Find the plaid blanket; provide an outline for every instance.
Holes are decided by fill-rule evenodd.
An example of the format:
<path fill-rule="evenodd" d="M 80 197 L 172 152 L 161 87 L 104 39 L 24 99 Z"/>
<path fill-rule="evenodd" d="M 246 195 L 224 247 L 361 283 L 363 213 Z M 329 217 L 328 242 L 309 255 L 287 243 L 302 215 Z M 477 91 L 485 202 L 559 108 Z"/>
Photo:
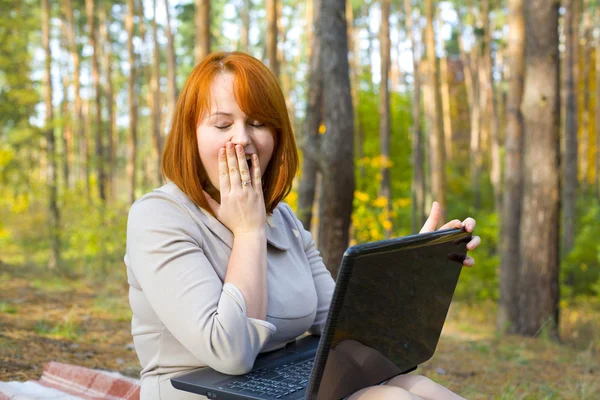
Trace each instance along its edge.
<path fill-rule="evenodd" d="M 140 396 L 140 386 L 138 381 L 126 377 L 121 374 L 89 369 L 83 367 L 55 362 L 50 362 L 45 367 L 41 377 L 39 381 L 0 383 L 0 400 L 19 399 L 75 399 L 98 400 L 138 400 Z"/>

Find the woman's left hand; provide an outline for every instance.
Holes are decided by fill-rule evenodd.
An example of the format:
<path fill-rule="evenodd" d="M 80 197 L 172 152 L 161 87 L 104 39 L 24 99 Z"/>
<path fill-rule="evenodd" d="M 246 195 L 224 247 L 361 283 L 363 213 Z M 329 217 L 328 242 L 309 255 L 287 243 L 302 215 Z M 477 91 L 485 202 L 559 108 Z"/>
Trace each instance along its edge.
<path fill-rule="evenodd" d="M 419 233 L 431 232 L 435 230 L 439 223 L 442 216 L 441 208 L 438 202 L 434 201 L 428 218 Z M 439 228 L 438 230 L 456 228 L 464 228 L 467 232 L 472 233 L 476 225 L 476 221 L 473 218 L 469 217 L 462 221 L 456 219 L 446 223 Z M 474 250 L 481 242 L 480 236 L 472 236 L 471 241 L 466 246 L 468 251 Z M 467 255 L 463 263 L 464 266 L 469 267 L 473 266 L 475 262 L 473 258 Z"/>

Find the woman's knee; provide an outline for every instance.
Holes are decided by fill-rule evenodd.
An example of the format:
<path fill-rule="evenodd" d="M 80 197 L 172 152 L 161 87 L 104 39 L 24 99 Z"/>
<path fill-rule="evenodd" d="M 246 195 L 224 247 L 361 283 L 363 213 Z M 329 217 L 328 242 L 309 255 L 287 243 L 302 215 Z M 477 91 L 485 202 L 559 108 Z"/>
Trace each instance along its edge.
<path fill-rule="evenodd" d="M 422 398 L 399 387 L 382 385 L 383 386 L 372 386 L 359 391 L 350 396 L 349 400 L 422 400 Z"/>

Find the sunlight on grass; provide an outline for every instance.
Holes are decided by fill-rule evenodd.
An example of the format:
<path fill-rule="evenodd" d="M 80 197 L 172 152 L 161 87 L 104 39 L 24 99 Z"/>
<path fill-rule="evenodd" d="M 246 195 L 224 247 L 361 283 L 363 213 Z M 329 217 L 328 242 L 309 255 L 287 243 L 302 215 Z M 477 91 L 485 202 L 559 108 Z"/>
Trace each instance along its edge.
<path fill-rule="evenodd" d="M 112 319 L 118 322 L 126 322 L 131 320 L 132 314 L 128 301 L 121 298 L 115 297 L 99 297 L 94 300 L 93 309 L 94 313 L 105 313 L 111 316 Z"/>
<path fill-rule="evenodd" d="M 5 301 L 1 301 L 3 302 L 0 302 L 0 313 L 15 314 L 17 313 L 17 308 L 9 303 Z"/>
<path fill-rule="evenodd" d="M 34 327 L 34 331 L 39 335 L 60 339 L 66 339 L 73 340 L 78 339 L 85 333 L 85 329 L 70 316 L 67 316 L 64 321 L 54 325 L 50 322 L 44 319 L 38 320 Z"/>
<path fill-rule="evenodd" d="M 30 284 L 30 286 L 36 289 L 43 291 L 52 292 L 56 292 L 61 293 L 70 291 L 80 285 L 76 282 L 70 281 L 63 278 L 57 277 L 50 277 L 52 278 L 40 279 L 34 279 Z"/>

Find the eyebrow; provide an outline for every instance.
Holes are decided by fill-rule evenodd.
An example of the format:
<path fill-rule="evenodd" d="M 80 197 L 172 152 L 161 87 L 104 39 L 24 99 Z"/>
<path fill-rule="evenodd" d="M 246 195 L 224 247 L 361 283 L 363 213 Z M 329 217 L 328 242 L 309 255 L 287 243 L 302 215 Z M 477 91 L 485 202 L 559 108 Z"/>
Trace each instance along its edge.
<path fill-rule="evenodd" d="M 221 115 L 228 116 L 230 117 L 234 115 L 230 113 L 220 112 L 216 112 L 209 115 L 209 117 L 211 117 L 217 115 Z"/>

